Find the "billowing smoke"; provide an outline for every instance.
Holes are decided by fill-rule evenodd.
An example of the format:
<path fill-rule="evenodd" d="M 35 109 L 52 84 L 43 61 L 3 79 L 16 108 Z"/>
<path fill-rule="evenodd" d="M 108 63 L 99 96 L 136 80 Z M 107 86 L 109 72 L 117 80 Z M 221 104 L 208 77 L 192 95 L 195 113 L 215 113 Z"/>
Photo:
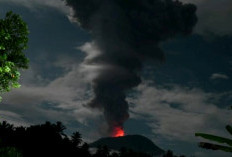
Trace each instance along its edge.
<path fill-rule="evenodd" d="M 139 73 L 142 69 L 142 64 L 146 59 L 158 61 L 164 61 L 164 54 L 158 45 L 160 42 L 177 35 L 186 35 L 191 33 L 193 26 L 197 23 L 197 18 L 195 14 L 196 10 L 195 6 L 191 4 L 184 4 L 178 1 L 168 0 L 66 0 L 67 5 L 73 9 L 73 15 L 72 19 L 76 19 L 80 26 L 88 31 L 92 35 L 93 41 L 93 45 L 101 52 L 96 55 L 93 55 L 87 59 L 85 64 L 92 65 L 98 65 L 102 68 L 98 69 L 97 74 L 93 81 L 93 90 L 95 94 L 94 98 L 88 105 L 94 108 L 99 108 L 104 111 L 104 115 L 109 127 L 109 133 L 114 132 L 114 128 L 123 127 L 123 123 L 129 118 L 128 109 L 128 103 L 126 100 L 126 92 L 140 84 L 141 80 Z"/>

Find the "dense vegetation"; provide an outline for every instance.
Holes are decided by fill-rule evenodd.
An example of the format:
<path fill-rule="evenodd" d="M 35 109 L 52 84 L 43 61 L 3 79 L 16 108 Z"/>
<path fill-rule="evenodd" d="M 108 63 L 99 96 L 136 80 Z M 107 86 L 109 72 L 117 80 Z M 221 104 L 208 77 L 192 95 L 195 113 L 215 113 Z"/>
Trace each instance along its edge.
<path fill-rule="evenodd" d="M 15 14 L 12 12 L 8 12 L 5 17 L 4 19 L 0 19 L 0 94 L 10 91 L 13 88 L 18 88 L 21 86 L 18 82 L 20 77 L 20 73 L 19 70 L 28 68 L 29 59 L 25 56 L 24 51 L 27 48 L 28 36 L 29 33 L 27 25 L 22 19 L 19 15 Z M 0 102 L 1 100 L 1 95 L 0 97 Z"/>
<path fill-rule="evenodd" d="M 109 150 L 106 146 L 100 147 L 94 152 L 90 151 L 88 144 L 82 141 L 81 134 L 78 132 L 74 132 L 70 137 L 63 132 L 67 128 L 60 122 L 58 122 L 53 124 L 49 122 L 39 125 L 34 125 L 27 127 L 15 127 L 11 124 L 4 121 L 0 123 L 0 156 L 3 157 L 64 157 L 150 157 L 150 155 L 143 153 L 134 152 L 134 151 L 123 148 L 118 152 L 113 152 Z M 169 150 L 163 157 L 174 157 L 173 153 Z"/>

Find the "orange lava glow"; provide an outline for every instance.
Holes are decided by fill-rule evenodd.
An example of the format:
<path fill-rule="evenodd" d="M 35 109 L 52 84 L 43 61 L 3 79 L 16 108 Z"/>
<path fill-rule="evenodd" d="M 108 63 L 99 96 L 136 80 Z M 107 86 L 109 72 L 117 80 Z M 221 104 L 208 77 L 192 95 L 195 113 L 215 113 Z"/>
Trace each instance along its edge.
<path fill-rule="evenodd" d="M 115 127 L 112 134 L 112 137 L 120 137 L 125 135 L 125 133 L 122 127 Z"/>

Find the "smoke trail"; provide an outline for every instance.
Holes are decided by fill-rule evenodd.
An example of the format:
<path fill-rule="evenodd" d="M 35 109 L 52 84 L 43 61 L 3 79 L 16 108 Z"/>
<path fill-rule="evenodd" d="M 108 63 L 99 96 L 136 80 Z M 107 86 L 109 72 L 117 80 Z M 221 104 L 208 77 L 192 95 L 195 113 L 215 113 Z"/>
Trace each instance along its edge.
<path fill-rule="evenodd" d="M 89 31 L 93 39 L 93 45 L 99 49 L 100 53 L 86 59 L 86 64 L 102 65 L 100 69 L 98 69 L 96 78 L 93 81 L 93 89 L 96 97 L 88 104 L 92 107 L 103 109 L 105 118 L 109 126 L 109 132 L 111 132 L 117 127 L 123 127 L 123 123 L 129 118 L 128 110 L 128 104 L 126 100 L 126 92 L 132 88 L 137 86 L 141 81 L 140 77 L 138 73 L 142 68 L 142 64 L 146 59 L 150 59 L 158 61 L 164 60 L 164 54 L 158 46 L 159 43 L 178 34 L 186 35 L 191 33 L 193 26 L 197 23 L 197 18 L 195 14 L 196 10 L 195 6 L 191 4 L 184 4 L 178 1 L 168 0 L 66 0 L 67 5 L 73 9 L 73 16 L 72 18 L 77 20 L 81 27 Z"/>

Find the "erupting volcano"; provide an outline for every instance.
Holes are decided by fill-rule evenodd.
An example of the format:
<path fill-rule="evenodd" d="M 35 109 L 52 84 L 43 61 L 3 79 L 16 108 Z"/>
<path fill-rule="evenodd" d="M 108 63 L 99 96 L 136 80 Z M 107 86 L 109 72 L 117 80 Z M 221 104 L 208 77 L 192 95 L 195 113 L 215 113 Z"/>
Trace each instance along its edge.
<path fill-rule="evenodd" d="M 125 133 L 122 127 L 115 127 L 113 131 L 111 136 L 114 137 L 121 137 L 125 135 Z"/>
<path fill-rule="evenodd" d="M 108 125 L 108 130 L 107 134 L 116 137 L 125 135 L 122 128 L 124 123 L 129 117 L 129 105 L 127 101 L 127 93 L 139 85 L 142 80 L 141 72 L 146 61 L 161 62 L 165 61 L 165 56 L 159 45 L 166 40 L 175 36 L 190 34 L 197 21 L 195 5 L 183 3 L 177 0 L 66 0 L 67 5 L 72 8 L 72 19 L 78 23 L 81 27 L 89 32 L 93 40 L 86 43 L 79 48 L 87 54 L 83 63 L 84 71 L 89 74 L 94 96 L 87 105 L 92 108 L 100 109 L 103 113 Z"/>

